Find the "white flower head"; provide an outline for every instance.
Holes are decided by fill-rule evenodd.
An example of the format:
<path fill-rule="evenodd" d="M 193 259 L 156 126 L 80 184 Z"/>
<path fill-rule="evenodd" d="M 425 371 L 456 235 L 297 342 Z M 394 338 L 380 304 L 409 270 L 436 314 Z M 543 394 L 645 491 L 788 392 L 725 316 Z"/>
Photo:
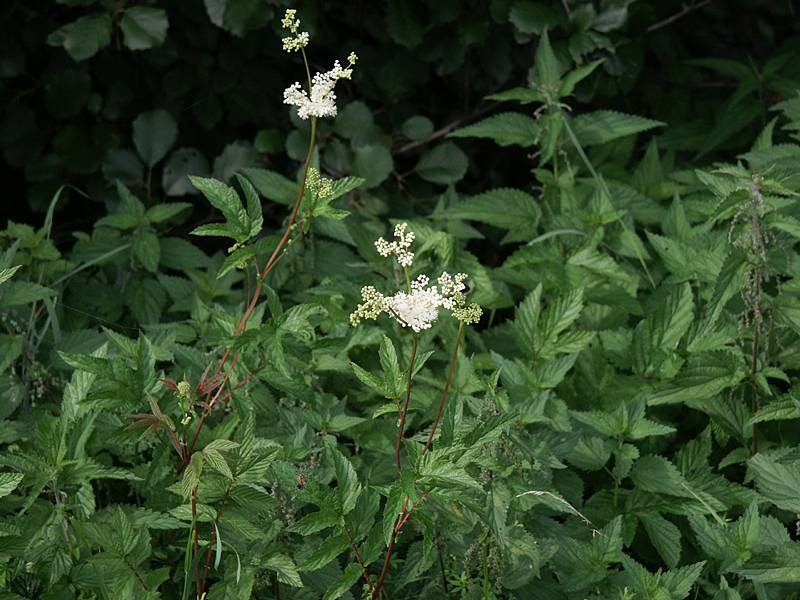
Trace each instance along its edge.
<path fill-rule="evenodd" d="M 442 306 L 444 299 L 440 294 L 436 286 L 426 287 L 419 285 L 412 288 L 411 293 L 399 292 L 385 301 L 396 319 L 403 327 L 407 326 L 416 332 L 430 328 L 438 316 L 438 309 Z"/>
<path fill-rule="evenodd" d="M 407 231 L 408 223 L 401 223 L 395 226 L 394 234 L 395 241 L 389 242 L 382 237 L 375 241 L 375 245 L 379 255 L 385 257 L 396 256 L 398 263 L 403 267 L 409 267 L 413 264 L 414 254 L 409 249 L 415 238 L 415 233 Z"/>
<path fill-rule="evenodd" d="M 467 275 L 463 273 L 452 275 L 444 271 L 437 279 L 437 285 L 430 285 L 430 278 L 423 274 L 410 282 L 407 289 L 396 293 L 392 296 L 385 296 L 371 286 L 362 288 L 362 302 L 350 316 L 351 325 L 356 325 L 363 319 L 375 320 L 381 313 L 386 313 L 395 319 L 402 327 L 409 327 L 416 333 L 430 328 L 438 317 L 440 307 L 449 310 L 456 319 L 466 324 L 477 323 L 483 310 L 476 304 L 466 304 L 466 285 Z M 414 255 L 409 249 L 415 238 L 414 232 L 408 231 L 408 223 L 399 223 L 394 230 L 394 241 L 390 242 L 381 237 L 375 243 L 378 253 L 384 257 L 395 256 L 402 267 L 410 267 L 413 261 Z"/>
<path fill-rule="evenodd" d="M 350 79 L 352 75 L 352 62 L 348 68 L 343 68 L 337 59 L 329 72 L 315 74 L 312 83 L 310 94 L 303 90 L 299 82 L 295 82 L 284 91 L 284 104 L 298 106 L 298 116 L 302 119 L 307 119 L 311 116 L 316 117 L 335 117 L 337 113 L 336 98 L 334 91 L 336 83 L 339 79 Z"/>

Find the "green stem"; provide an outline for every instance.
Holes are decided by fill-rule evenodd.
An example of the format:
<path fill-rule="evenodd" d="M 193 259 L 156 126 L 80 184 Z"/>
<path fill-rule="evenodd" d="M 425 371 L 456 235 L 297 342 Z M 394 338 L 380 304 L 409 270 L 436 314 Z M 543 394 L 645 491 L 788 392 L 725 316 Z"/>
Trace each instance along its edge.
<path fill-rule="evenodd" d="M 459 321 L 459 326 L 448 369 L 447 378 L 440 399 L 440 403 L 429 435 L 422 451 L 423 457 L 428 450 L 432 442 L 444 410 L 450 386 L 454 375 L 461 338 L 463 333 L 464 325 L 463 321 Z"/>
<path fill-rule="evenodd" d="M 398 479 L 401 473 L 401 447 L 404 431 L 406 417 L 410 400 L 412 380 L 413 376 L 413 369 L 418 347 L 418 334 L 412 331 L 412 345 L 407 372 L 406 391 L 404 404 L 401 411 L 395 448 L 395 460 Z"/>

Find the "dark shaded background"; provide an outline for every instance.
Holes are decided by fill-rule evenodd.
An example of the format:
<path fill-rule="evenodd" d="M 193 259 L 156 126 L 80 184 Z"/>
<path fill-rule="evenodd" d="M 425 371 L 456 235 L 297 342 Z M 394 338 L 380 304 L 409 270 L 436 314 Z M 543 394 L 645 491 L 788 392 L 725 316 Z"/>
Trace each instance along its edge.
<path fill-rule="evenodd" d="M 283 87 L 302 76 L 301 62 L 281 51 L 279 23 L 286 4 L 260 0 L 131 2 L 82 0 L 6 2 L 0 20 L 0 171 L 4 185 L 2 216 L 16 221 L 37 222 L 55 190 L 66 182 L 84 191 L 91 200 L 70 192 L 56 221 L 59 231 L 86 228 L 115 201 L 109 184 L 119 176 L 131 187 L 145 192 L 147 172 L 130 174 L 113 167 L 110 153 L 131 147 L 131 123 L 139 114 L 158 108 L 167 109 L 179 125 L 175 148 L 197 148 L 211 166 L 228 144 L 236 144 L 240 166 L 258 162 L 289 174 L 294 170 L 299 152 L 290 132 L 294 126 L 282 101 Z M 755 108 L 725 110 L 731 97 L 741 90 L 741 80 L 696 63 L 698 58 L 728 58 L 758 70 L 779 52 L 800 57 L 797 16 L 791 0 L 566 2 L 551 0 L 546 2 L 409 0 L 401 2 L 293 2 L 313 39 L 309 50 L 312 64 L 322 70 L 354 48 L 360 57 L 352 84 L 339 87 L 340 107 L 353 98 L 364 102 L 375 124 L 362 120 L 371 137 L 392 148 L 396 174 L 411 170 L 426 143 L 410 144 L 399 131 L 404 120 L 417 114 L 429 118 L 436 130 L 502 109 L 481 99 L 488 93 L 524 84 L 532 61 L 538 35 L 523 32 L 511 16 L 517 7 L 546 10 L 560 20 L 550 30 L 557 51 L 572 52 L 581 27 L 576 12 L 605 17 L 584 31 L 582 61 L 605 57 L 604 66 L 578 88 L 573 110 L 609 108 L 662 120 L 671 125 L 659 147 L 674 150 L 676 160 L 695 159 L 710 131 L 724 129 L 717 145 L 703 154 L 707 160 L 732 156 L 769 119 L 768 107 L 799 86 L 800 61 L 783 60 L 779 74 L 754 91 L 761 104 Z M 500 152 L 490 143 L 458 140 L 472 162 L 466 179 L 458 185 L 467 192 L 494 184 L 526 186 L 530 161 L 519 151 Z M 75 62 L 62 47 L 47 44 L 50 33 L 84 15 L 109 13 L 115 21 L 112 42 L 89 59 Z M 165 8 L 170 23 L 164 45 L 148 50 L 129 50 L 120 39 L 119 16 L 132 4 Z M 326 170 L 348 172 L 358 140 L 337 130 L 326 123 L 320 139 Z M 378 199 L 409 193 L 417 203 L 439 191 L 423 181 L 390 177 L 372 192 Z M 163 163 L 155 166 L 147 194 L 151 203 L 163 195 L 160 186 Z M 207 7 L 226 10 L 222 28 L 211 21 Z M 251 148 L 260 130 L 269 147 Z"/>

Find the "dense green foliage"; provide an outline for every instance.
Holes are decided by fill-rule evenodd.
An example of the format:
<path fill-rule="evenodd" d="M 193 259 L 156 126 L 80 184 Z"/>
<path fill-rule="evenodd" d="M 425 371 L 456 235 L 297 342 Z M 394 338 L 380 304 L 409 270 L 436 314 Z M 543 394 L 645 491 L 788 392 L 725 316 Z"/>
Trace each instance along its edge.
<path fill-rule="evenodd" d="M 285 6 L 262 0 L 163 1 L 63 0 L 10 3 L 0 24 L 0 136 L 9 220 L 0 234 L 0 599 L 221 599 L 456 598 L 781 600 L 800 597 L 800 439 L 796 377 L 800 371 L 800 60 L 792 2 L 646 2 L 642 0 L 532 0 L 299 3 L 298 16 L 312 39 L 306 54 L 281 50 Z M 282 90 L 353 51 L 359 55 L 350 81 L 339 81 L 337 117 L 303 119 L 282 102 Z M 413 283 L 442 272 L 467 274 L 465 295 L 449 280 Z M 401 246 L 374 244 L 397 224 Z M 436 307 L 408 300 L 423 288 Z"/>

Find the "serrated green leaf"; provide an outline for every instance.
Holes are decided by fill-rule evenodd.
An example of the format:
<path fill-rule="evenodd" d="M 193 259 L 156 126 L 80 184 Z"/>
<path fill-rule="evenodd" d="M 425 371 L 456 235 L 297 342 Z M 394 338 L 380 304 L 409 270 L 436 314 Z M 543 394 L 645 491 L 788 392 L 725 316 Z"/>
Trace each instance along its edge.
<path fill-rule="evenodd" d="M 490 139 L 501 146 L 517 145 L 526 148 L 532 146 L 536 143 L 540 129 L 536 122 L 530 117 L 521 113 L 507 112 L 489 117 L 471 125 L 456 130 L 448 135 L 448 137 L 465 138 L 483 138 Z"/>
<path fill-rule="evenodd" d="M 575 118 L 572 125 L 575 135 L 583 146 L 589 146 L 606 143 L 613 140 L 645 131 L 664 125 L 666 123 L 632 115 L 611 111 L 604 110 L 587 113 Z"/>
<path fill-rule="evenodd" d="M 24 478 L 24 475 L 20 473 L 0 473 L 0 498 L 7 496 L 17 488 Z"/>
<path fill-rule="evenodd" d="M 346 567 L 344 571 L 328 588 L 322 600 L 335 600 L 339 598 L 349 590 L 362 577 L 363 569 L 358 563 L 351 563 Z"/>
<path fill-rule="evenodd" d="M 680 531 L 673 523 L 656 513 L 649 513 L 640 516 L 644 528 L 653 545 L 668 567 L 673 568 L 677 565 L 680 559 L 681 549 L 681 536 Z"/>

